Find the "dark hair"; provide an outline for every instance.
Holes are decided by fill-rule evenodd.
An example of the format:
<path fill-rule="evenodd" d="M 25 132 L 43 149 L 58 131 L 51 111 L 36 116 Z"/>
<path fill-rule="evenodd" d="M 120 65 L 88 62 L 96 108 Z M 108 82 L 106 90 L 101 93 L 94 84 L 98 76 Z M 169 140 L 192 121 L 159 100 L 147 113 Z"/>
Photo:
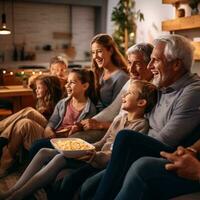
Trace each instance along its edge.
<path fill-rule="evenodd" d="M 139 93 L 139 99 L 145 99 L 147 102 L 146 109 L 145 107 L 144 113 L 147 113 L 151 111 L 156 104 L 157 103 L 157 99 L 158 91 L 156 86 L 149 82 L 144 80 L 135 80 L 130 83 L 132 84 L 139 84 L 140 86 L 141 91 Z"/>
<path fill-rule="evenodd" d="M 40 110 L 41 106 L 45 111 L 46 112 L 50 114 L 48 115 L 51 115 L 53 111 L 55 106 L 57 103 L 62 97 L 62 89 L 60 81 L 58 77 L 51 75 L 40 75 L 36 77 L 34 81 L 36 85 L 36 81 L 41 81 L 47 88 L 47 92 L 44 98 L 45 99 L 38 99 L 36 105 L 36 109 L 39 110 Z"/>
<path fill-rule="evenodd" d="M 98 35 L 94 36 L 91 42 L 91 46 L 93 43 L 97 43 L 99 44 L 106 48 L 107 50 L 112 51 L 111 59 L 112 63 L 120 69 L 125 70 L 123 71 L 127 72 L 127 63 L 124 57 L 120 52 L 116 44 L 112 38 L 112 37 L 107 34 L 102 33 L 100 34 L 96 34 Z M 98 89 L 100 87 L 99 84 L 100 77 L 103 71 L 102 67 L 101 69 L 97 66 L 96 62 L 92 59 L 92 69 L 94 70 L 96 81 L 96 85 Z"/>
<path fill-rule="evenodd" d="M 93 71 L 83 68 L 74 68 L 72 69 L 71 69 L 69 73 L 76 73 L 76 74 L 81 82 L 82 83 L 89 83 L 89 86 L 87 90 L 86 91 L 85 96 L 90 98 L 93 103 L 96 104 L 97 102 L 97 96 L 95 86 L 95 80 Z"/>

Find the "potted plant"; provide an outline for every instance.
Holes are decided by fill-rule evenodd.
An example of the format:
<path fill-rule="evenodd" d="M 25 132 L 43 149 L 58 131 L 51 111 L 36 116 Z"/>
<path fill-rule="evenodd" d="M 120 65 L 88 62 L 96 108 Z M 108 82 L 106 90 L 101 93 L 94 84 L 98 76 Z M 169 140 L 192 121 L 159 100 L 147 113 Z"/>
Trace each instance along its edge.
<path fill-rule="evenodd" d="M 200 4 L 200 0 L 189 0 L 189 5 L 191 8 L 191 15 L 196 15 L 199 13 L 198 6 L 199 2 Z"/>

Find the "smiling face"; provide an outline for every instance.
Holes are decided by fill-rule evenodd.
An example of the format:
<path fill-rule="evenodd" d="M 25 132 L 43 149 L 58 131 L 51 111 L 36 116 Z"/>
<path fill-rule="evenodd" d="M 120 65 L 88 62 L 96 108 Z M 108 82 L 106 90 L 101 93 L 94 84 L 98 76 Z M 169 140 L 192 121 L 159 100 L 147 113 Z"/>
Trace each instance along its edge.
<path fill-rule="evenodd" d="M 36 80 L 36 84 L 35 82 L 36 86 L 36 90 L 35 91 L 37 100 L 38 99 L 42 99 L 46 96 L 47 92 L 48 89 L 46 85 L 44 84 L 43 83 L 41 80 Z"/>
<path fill-rule="evenodd" d="M 81 97 L 85 95 L 85 91 L 86 91 L 88 87 L 88 83 L 81 83 L 81 82 L 77 74 L 73 72 L 69 73 L 67 81 L 67 82 L 65 86 L 67 91 L 68 96 L 71 97 Z"/>
<path fill-rule="evenodd" d="M 153 74 L 153 84 L 160 88 L 164 87 L 168 87 L 170 85 L 174 82 L 174 77 L 180 72 L 175 70 L 174 71 L 176 62 L 168 62 L 164 54 L 165 46 L 166 44 L 163 42 L 159 42 L 154 48 L 151 56 L 151 60 L 148 66 L 148 70 L 149 68 Z"/>
<path fill-rule="evenodd" d="M 99 68 L 105 68 L 110 65 L 111 61 L 111 57 L 112 53 L 110 50 L 108 50 L 103 46 L 95 42 L 91 45 L 91 47 L 92 57 L 93 61 L 97 64 Z"/>
<path fill-rule="evenodd" d="M 140 85 L 139 84 L 131 83 L 126 94 L 123 95 L 122 100 L 122 109 L 130 112 L 135 111 L 138 107 L 141 99 L 139 99 L 139 95 L 141 92 L 140 88 L 139 87 Z"/>
<path fill-rule="evenodd" d="M 137 80 L 145 80 L 150 81 L 152 78 L 152 74 L 150 70 L 148 69 L 147 68 L 147 64 L 144 60 L 144 56 L 139 52 L 135 52 L 128 55 L 128 70 L 131 78 Z"/>
<path fill-rule="evenodd" d="M 50 68 L 50 72 L 51 74 L 56 76 L 61 79 L 65 79 L 66 77 L 67 68 L 66 65 L 63 64 L 58 62 L 58 63 L 51 64 Z"/>

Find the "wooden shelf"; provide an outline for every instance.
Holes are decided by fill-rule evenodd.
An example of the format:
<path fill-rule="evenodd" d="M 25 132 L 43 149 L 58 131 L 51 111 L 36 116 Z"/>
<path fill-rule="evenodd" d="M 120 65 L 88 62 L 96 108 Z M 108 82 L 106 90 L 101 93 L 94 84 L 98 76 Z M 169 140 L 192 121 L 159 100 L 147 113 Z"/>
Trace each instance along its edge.
<path fill-rule="evenodd" d="M 193 46 L 195 47 L 194 58 L 196 60 L 200 60 L 200 42 L 192 42 Z"/>
<path fill-rule="evenodd" d="M 173 4 L 180 3 L 184 4 L 188 3 L 189 0 L 162 0 L 162 3 L 165 4 Z"/>
<path fill-rule="evenodd" d="M 193 29 L 197 29 L 199 28 L 200 30 L 200 15 L 193 15 L 195 16 L 183 17 L 171 20 L 163 21 L 162 24 L 162 31 L 171 31 L 184 30 Z"/>

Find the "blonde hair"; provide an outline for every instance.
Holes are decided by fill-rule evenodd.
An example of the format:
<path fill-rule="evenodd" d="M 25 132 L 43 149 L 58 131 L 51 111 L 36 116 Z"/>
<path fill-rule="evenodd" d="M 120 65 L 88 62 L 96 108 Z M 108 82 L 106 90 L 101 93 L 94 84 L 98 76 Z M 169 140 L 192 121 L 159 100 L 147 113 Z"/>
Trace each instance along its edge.
<path fill-rule="evenodd" d="M 50 60 L 49 67 L 50 69 L 52 64 L 57 64 L 58 63 L 62 64 L 66 66 L 67 69 L 68 67 L 68 61 L 65 57 L 61 56 L 54 56 L 56 57 L 52 57 Z"/>

